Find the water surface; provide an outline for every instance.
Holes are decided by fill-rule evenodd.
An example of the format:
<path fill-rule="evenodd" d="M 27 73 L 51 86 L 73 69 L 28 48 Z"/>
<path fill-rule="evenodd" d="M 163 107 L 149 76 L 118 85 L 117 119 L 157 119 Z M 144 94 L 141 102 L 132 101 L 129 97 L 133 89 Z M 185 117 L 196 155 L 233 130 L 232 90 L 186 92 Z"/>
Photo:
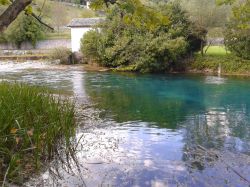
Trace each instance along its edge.
<path fill-rule="evenodd" d="M 37 85 L 43 85 L 60 91 L 64 94 L 75 97 L 79 110 L 80 119 L 77 134 L 79 142 L 77 149 L 78 166 L 69 171 L 66 167 L 51 164 L 49 169 L 26 184 L 26 186 L 49 186 L 53 185 L 62 186 L 151 186 L 155 187 L 170 186 L 249 186 L 250 176 L 250 78 L 225 77 L 190 75 L 147 75 L 104 73 L 88 73 L 71 66 L 61 69 L 49 69 L 46 64 L 27 64 L 0 63 L 0 78 L 9 81 L 19 81 Z M 60 169 L 60 176 L 53 174 L 56 169 Z"/>

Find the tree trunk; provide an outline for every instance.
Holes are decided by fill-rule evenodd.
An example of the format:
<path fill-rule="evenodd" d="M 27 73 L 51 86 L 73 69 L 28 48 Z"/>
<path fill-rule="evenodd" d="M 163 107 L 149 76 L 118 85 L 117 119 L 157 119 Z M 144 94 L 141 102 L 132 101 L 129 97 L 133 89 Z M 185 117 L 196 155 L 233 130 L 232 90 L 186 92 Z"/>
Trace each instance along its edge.
<path fill-rule="evenodd" d="M 1 32 L 9 26 L 17 17 L 27 6 L 31 4 L 32 0 L 15 0 L 0 16 L 0 32 Z"/>
<path fill-rule="evenodd" d="M 201 51 L 201 55 L 204 56 L 204 47 L 203 42 L 201 42 L 200 51 Z"/>

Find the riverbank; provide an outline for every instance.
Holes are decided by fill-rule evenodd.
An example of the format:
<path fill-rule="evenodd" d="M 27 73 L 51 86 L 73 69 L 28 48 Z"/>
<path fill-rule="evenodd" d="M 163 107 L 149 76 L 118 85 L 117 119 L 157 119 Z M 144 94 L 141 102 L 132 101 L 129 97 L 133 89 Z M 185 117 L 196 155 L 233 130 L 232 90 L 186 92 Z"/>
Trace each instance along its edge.
<path fill-rule="evenodd" d="M 238 57 L 232 54 L 228 51 L 227 52 L 224 46 L 212 46 L 208 48 L 205 47 L 206 52 L 203 57 L 200 53 L 195 54 L 195 56 L 191 59 L 187 60 L 183 68 L 179 68 L 185 70 L 181 71 L 173 71 L 170 73 L 187 73 L 202 74 L 206 74 L 211 75 L 220 73 L 220 75 L 229 75 L 246 76 L 250 76 L 250 60 L 246 60 Z M 133 67 L 120 67 L 116 68 L 113 68 L 107 69 L 108 71 L 125 72 L 129 72 L 133 71 Z M 90 64 L 86 70 L 90 69 L 99 71 L 102 67 L 98 67 L 96 64 L 92 69 Z"/>
<path fill-rule="evenodd" d="M 208 55 L 202 56 L 199 54 L 197 54 L 187 67 L 187 72 L 192 73 L 197 73 L 212 74 L 216 73 L 217 74 L 220 72 L 221 75 L 250 75 L 250 60 L 245 60 L 235 56 L 231 54 L 221 55 Z"/>
<path fill-rule="evenodd" d="M 172 71 L 169 73 L 183 73 L 206 74 L 210 75 L 217 74 L 219 70 L 221 75 L 229 75 L 246 76 L 250 76 L 250 60 L 245 60 L 238 57 L 225 50 L 224 46 L 212 46 L 207 49 L 204 49 L 206 52 L 203 57 L 200 53 L 195 54 L 193 58 L 188 60 L 184 63 L 183 63 L 185 67 L 179 69 L 183 71 Z M 108 71 L 119 72 L 132 72 L 134 68 L 129 66 L 125 67 L 111 68 L 99 66 L 98 64 L 94 63 L 87 64 L 65 65 L 58 65 L 58 61 L 55 60 L 55 62 L 51 62 L 51 66 L 56 69 L 60 68 L 61 69 L 67 69 L 71 68 L 85 70 L 85 71 L 104 72 Z M 18 62 L 33 61 L 43 61 L 49 63 L 50 59 L 49 54 L 34 54 L 30 55 L 26 55 L 10 56 L 7 55 L 2 57 L 0 55 L 0 61 L 9 61 L 14 60 L 17 64 Z"/>

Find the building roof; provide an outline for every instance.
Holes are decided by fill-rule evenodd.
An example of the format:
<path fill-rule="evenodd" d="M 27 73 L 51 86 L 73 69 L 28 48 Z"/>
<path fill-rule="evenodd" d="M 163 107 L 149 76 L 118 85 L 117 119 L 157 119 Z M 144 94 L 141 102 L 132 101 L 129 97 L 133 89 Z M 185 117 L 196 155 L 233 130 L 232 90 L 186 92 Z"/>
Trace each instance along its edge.
<path fill-rule="evenodd" d="M 69 27 L 73 28 L 74 27 L 91 27 L 105 20 L 105 18 L 103 17 L 99 17 L 95 18 L 74 18 L 68 26 Z"/>

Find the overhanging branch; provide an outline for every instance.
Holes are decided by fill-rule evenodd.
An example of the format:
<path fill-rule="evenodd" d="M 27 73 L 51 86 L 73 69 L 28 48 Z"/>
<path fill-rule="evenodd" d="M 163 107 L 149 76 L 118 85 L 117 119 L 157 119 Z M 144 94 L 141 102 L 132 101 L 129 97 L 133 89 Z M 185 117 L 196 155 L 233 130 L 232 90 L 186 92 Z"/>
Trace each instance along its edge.
<path fill-rule="evenodd" d="M 42 21 L 38 16 L 33 13 L 31 13 L 31 16 L 35 18 L 38 22 L 51 30 L 54 31 L 54 28 Z"/>
<path fill-rule="evenodd" d="M 0 16 L 0 32 L 1 32 L 11 24 L 17 17 L 26 7 L 32 3 L 32 0 L 15 0 Z"/>

